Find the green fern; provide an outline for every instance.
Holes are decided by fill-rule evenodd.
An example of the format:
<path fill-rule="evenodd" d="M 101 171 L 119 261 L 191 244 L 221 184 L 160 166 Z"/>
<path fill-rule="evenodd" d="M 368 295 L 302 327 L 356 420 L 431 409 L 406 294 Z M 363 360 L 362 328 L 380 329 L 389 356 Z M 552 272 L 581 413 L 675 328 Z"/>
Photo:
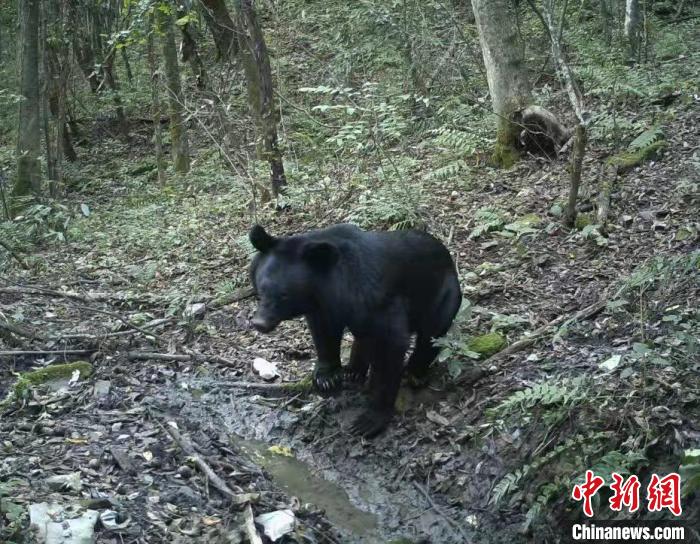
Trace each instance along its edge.
<path fill-rule="evenodd" d="M 431 172 L 427 175 L 427 179 L 449 179 L 454 177 L 461 171 L 467 169 L 467 164 L 464 160 L 458 159 L 447 164 Z"/>
<path fill-rule="evenodd" d="M 499 504 L 505 496 L 512 494 L 519 486 L 520 481 L 526 476 L 529 471 L 529 467 L 526 465 L 521 468 L 513 472 L 506 474 L 493 489 L 490 501 L 491 504 Z"/>
<path fill-rule="evenodd" d="M 629 149 L 633 151 L 643 149 L 660 140 L 664 139 L 664 134 L 660 127 L 655 126 L 639 134 L 629 145 Z"/>
<path fill-rule="evenodd" d="M 563 482 L 560 481 L 555 483 L 547 483 L 538 488 L 538 493 L 532 504 L 528 510 L 525 517 L 524 529 L 527 530 L 535 522 L 542 517 L 542 513 L 547 505 L 552 499 L 561 495 L 564 488 Z"/>
<path fill-rule="evenodd" d="M 539 405 L 545 406 L 558 405 L 570 405 L 584 397 L 586 390 L 584 376 L 570 379 L 563 379 L 559 383 L 543 382 L 526 389 L 518 391 L 489 411 L 492 416 L 504 416 L 517 410 L 529 409 Z"/>
<path fill-rule="evenodd" d="M 435 134 L 434 143 L 440 147 L 444 147 L 457 152 L 461 154 L 468 155 L 473 153 L 477 144 L 473 135 L 470 133 L 465 132 L 448 127 L 441 127 L 434 130 L 432 134 Z"/>
<path fill-rule="evenodd" d="M 475 214 L 474 218 L 477 224 L 472 230 L 469 236 L 470 239 L 477 238 L 488 232 L 502 229 L 505 223 L 505 219 L 501 213 L 497 210 L 486 208 L 480 208 Z"/>

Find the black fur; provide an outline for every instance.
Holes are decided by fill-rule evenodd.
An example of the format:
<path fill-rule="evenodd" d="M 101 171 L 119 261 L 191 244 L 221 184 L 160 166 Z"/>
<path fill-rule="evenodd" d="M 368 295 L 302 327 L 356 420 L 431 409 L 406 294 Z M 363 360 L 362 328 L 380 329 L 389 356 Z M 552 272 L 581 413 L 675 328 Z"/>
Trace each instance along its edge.
<path fill-rule="evenodd" d="M 251 264 L 251 279 L 261 301 L 251 323 L 262 332 L 270 332 L 282 321 L 301 316 L 306 318 L 319 357 L 314 372 L 314 384 L 321 391 L 334 391 L 343 383 L 339 348 L 344 330 L 349 328 L 355 339 L 345 377 L 363 382 L 370 370 L 371 406 L 353 423 L 353 430 L 370 438 L 385 428 L 392 415 L 411 334 L 416 333 L 416 346 L 406 366 L 407 371 L 419 378 L 424 376 L 438 352 L 431 340 L 446 334 L 461 304 L 461 293 L 454 264 L 446 247 L 429 234 L 417 231 L 367 232 L 351 225 L 343 224 L 288 237 L 273 238 L 258 225 L 250 231 L 250 240 L 259 252 Z"/>

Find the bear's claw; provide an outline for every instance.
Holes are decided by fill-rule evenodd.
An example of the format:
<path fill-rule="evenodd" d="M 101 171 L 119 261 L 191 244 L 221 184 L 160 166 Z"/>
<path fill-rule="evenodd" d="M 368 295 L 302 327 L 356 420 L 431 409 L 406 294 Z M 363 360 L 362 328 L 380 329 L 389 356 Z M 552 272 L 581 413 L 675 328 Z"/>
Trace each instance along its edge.
<path fill-rule="evenodd" d="M 322 393 L 332 393 L 340 389 L 342 385 L 342 373 L 337 371 L 330 372 L 323 370 L 315 370 L 313 378 L 313 384 L 318 391 Z"/>
<path fill-rule="evenodd" d="M 345 368 L 343 378 L 346 382 L 360 385 L 364 383 L 366 379 L 367 375 L 367 370 L 359 370 L 351 368 Z"/>

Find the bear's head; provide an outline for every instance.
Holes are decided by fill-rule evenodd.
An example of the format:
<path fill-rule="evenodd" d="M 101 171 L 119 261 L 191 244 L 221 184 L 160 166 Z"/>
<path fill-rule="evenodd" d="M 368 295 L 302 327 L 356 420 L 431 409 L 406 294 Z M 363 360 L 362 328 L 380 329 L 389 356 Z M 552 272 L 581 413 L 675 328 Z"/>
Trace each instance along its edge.
<path fill-rule="evenodd" d="M 253 259 L 250 270 L 251 280 L 259 298 L 259 304 L 251 323 L 256 330 L 266 333 L 272 331 L 280 322 L 298 317 L 310 313 L 317 305 L 321 289 L 319 282 L 336 264 L 340 254 L 337 246 L 330 241 L 317 239 L 308 234 L 286 237 L 276 237 L 269 235 L 261 225 L 254 225 L 249 234 L 249 239 L 258 252 Z"/>

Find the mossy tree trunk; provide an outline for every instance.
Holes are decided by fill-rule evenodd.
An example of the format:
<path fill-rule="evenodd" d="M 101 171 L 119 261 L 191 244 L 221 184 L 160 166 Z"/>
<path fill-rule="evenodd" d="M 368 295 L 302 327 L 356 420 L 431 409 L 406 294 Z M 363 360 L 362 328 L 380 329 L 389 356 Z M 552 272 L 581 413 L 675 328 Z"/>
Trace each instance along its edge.
<path fill-rule="evenodd" d="M 170 119 L 171 144 L 174 172 L 185 173 L 190 169 L 189 147 L 187 131 L 184 121 L 184 106 L 175 36 L 172 8 L 170 4 L 160 4 L 157 10 L 159 28 L 161 32 L 161 43 L 164 60 Z"/>
<path fill-rule="evenodd" d="M 281 193 L 287 183 L 285 175 L 281 151 L 278 144 L 277 125 L 279 120 L 277 111 L 274 106 L 273 85 L 269 56 L 261 28 L 252 4 L 252 0 L 236 0 L 240 33 L 240 47 L 247 82 L 249 103 L 253 114 L 256 119 L 258 130 L 258 157 L 268 162 L 270 168 L 271 190 L 274 197 Z"/>
<path fill-rule="evenodd" d="M 22 99 L 19 104 L 19 120 L 17 144 L 17 175 L 13 189 L 13 196 L 23 196 L 31 194 L 39 194 L 41 186 L 41 169 L 39 160 L 41 137 L 40 131 L 39 62 L 39 42 L 40 0 L 19 0 L 20 26 L 19 40 L 20 44 L 20 92 Z"/>
<path fill-rule="evenodd" d="M 576 220 L 576 205 L 580 185 L 583 159 L 584 158 L 587 141 L 587 132 L 584 123 L 579 123 L 575 129 L 571 159 L 571 168 L 570 189 L 568 199 L 567 208 L 564 217 L 564 223 L 569 227 L 574 227 Z"/>
<path fill-rule="evenodd" d="M 520 129 L 513 121 L 513 115 L 531 103 L 532 99 L 524 62 L 524 50 L 517 27 L 515 10 L 513 0 L 471 0 L 479 35 L 493 108 L 496 118 L 496 142 L 493 158 L 496 165 L 509 168 L 518 158 L 517 140 Z"/>
<path fill-rule="evenodd" d="M 147 53 L 151 79 L 151 91 L 153 114 L 154 136 L 154 141 L 156 160 L 158 181 L 160 185 L 165 185 L 165 164 L 163 151 L 161 118 L 160 83 L 160 74 L 156 54 L 153 34 L 155 30 L 155 26 L 151 18 L 150 25 L 151 30 L 148 34 L 147 43 Z"/>

